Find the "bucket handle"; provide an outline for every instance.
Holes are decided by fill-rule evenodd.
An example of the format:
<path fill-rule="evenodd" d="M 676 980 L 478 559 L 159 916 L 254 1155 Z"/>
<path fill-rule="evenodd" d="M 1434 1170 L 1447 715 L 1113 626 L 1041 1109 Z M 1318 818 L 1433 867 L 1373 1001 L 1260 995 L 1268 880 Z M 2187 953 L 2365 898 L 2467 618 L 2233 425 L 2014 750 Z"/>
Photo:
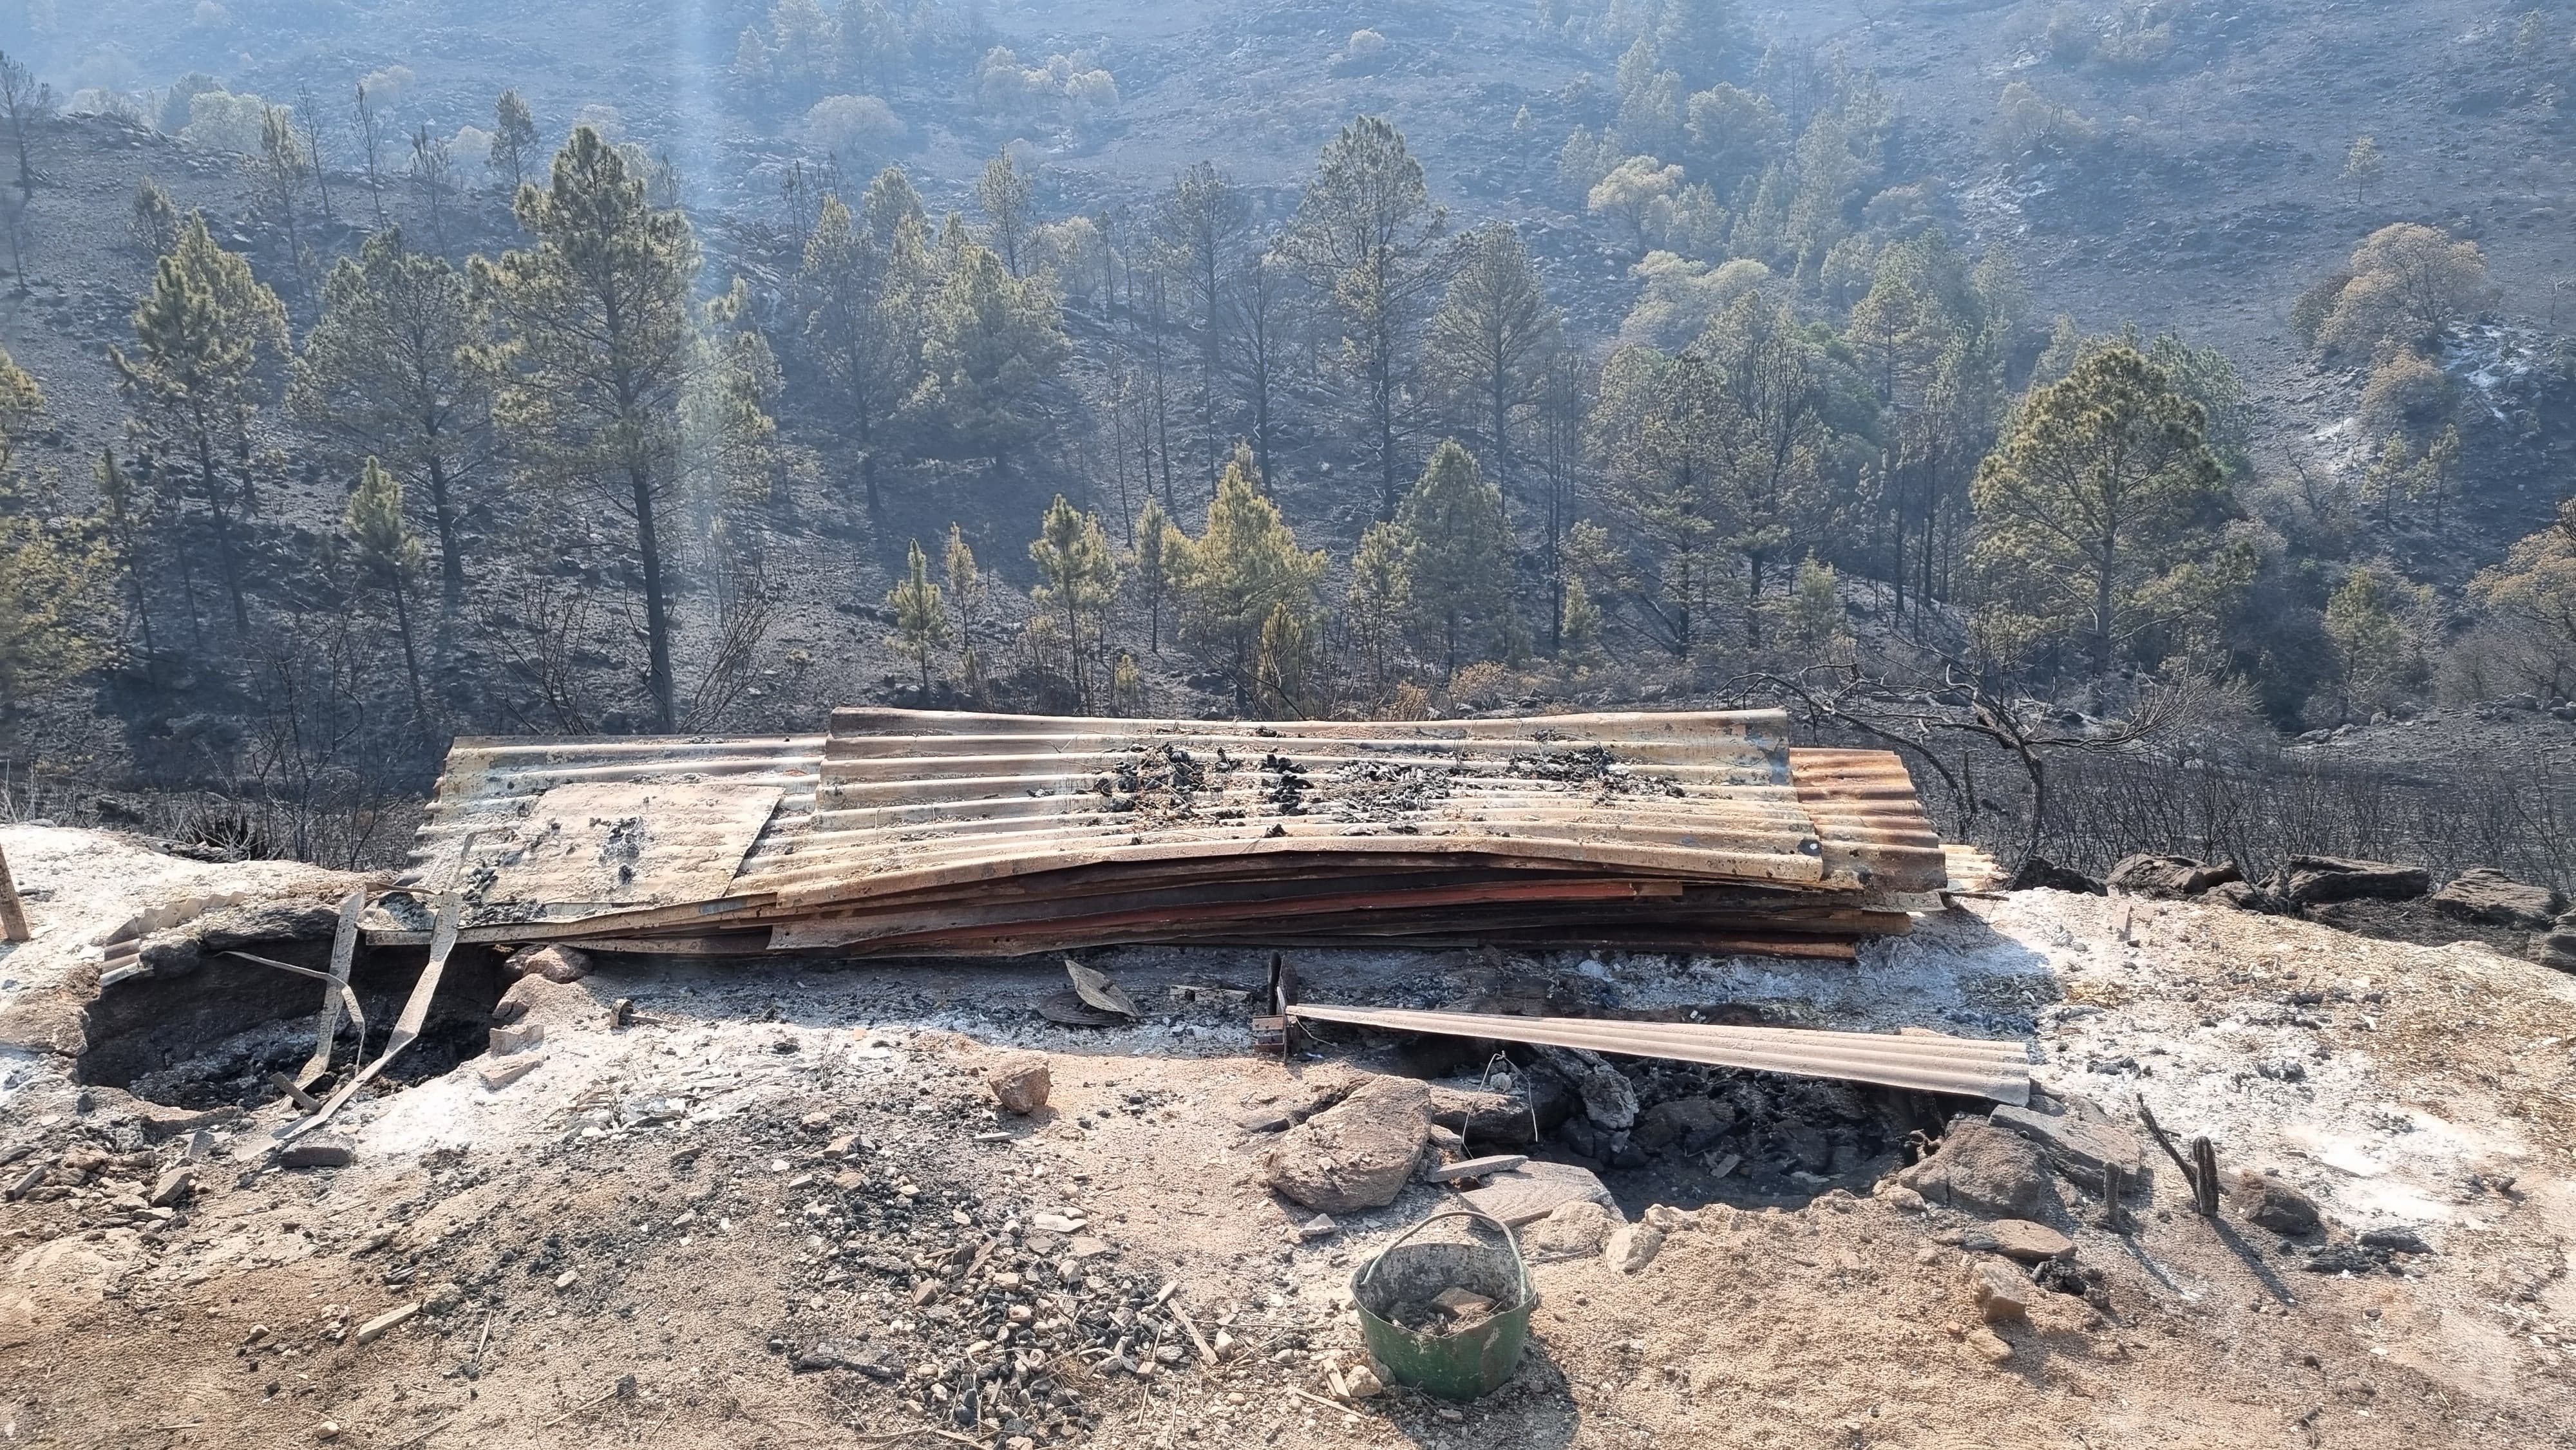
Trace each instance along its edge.
<path fill-rule="evenodd" d="M 1364 1289 L 1388 1254 L 1425 1228 L 1446 1219 L 1467 1219 L 1500 1235 L 1513 1260 L 1518 1288 L 1518 1301 L 1511 1307 L 1516 1309 L 1534 1301 L 1535 1295 L 1526 1260 L 1518 1248 L 1516 1237 L 1509 1226 L 1488 1213 L 1472 1208 L 1442 1210 L 1428 1216 L 1413 1225 L 1377 1252 L 1362 1269 L 1354 1288 Z"/>

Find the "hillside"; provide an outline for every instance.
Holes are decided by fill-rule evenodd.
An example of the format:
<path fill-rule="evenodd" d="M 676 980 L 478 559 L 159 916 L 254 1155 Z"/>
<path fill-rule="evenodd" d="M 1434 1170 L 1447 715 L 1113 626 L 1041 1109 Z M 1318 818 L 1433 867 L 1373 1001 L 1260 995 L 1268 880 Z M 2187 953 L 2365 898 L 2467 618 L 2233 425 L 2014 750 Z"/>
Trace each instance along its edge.
<path fill-rule="evenodd" d="M 2223 583 L 2121 645 L 2120 678 L 2208 671 L 2232 701 L 2172 758 L 2259 757 L 2298 732 L 2529 693 L 2544 708 L 2569 690 L 2569 649 L 2467 587 L 2550 521 L 2576 459 L 2565 329 L 2572 14 L 2487 4 L 1831 4 L 1766 15 L 1720 5 L 914 4 L 645 6 L 144 4 L 10 6 L 0 46 L 53 85 L 67 115 L 32 123 L 21 284 L 0 297 L 0 338 L 48 403 L 15 452 L 24 517 L 90 518 L 97 459 L 112 449 L 160 506 L 83 605 L 100 640 L 80 684 L 20 692 L 0 730 L 64 784 L 47 809 L 139 813 L 172 834 L 245 813 L 266 846 L 379 858 L 454 733 L 807 728 L 828 703 L 903 698 L 1199 714 L 1256 708 L 1335 713 L 1719 698 L 1832 657 L 1903 682 L 1986 646 L 1996 622 L 1969 479 L 2033 389 L 2127 328 L 2189 369 L 2228 478 L 2185 553 Z M 135 189 L 149 178 L 278 293 L 297 348 L 320 320 L 320 278 L 382 219 L 458 267 L 531 243 L 486 155 L 505 87 L 531 106 L 531 176 L 577 124 L 619 143 L 654 199 L 683 204 L 705 257 L 688 282 L 702 302 L 745 284 L 730 328 L 775 359 L 759 475 L 691 482 L 669 561 L 644 560 L 612 495 L 553 492 L 528 438 L 476 476 L 455 526 L 471 584 L 400 624 L 343 537 L 363 447 L 290 408 L 274 361 L 237 447 L 239 611 L 226 602 L 204 485 L 152 470 L 178 451 L 116 382 L 158 244 L 132 240 Z M 1564 392 L 1512 402 L 1499 451 L 1427 334 L 1438 288 L 1406 301 L 1377 427 L 1331 279 L 1284 263 L 1262 433 L 1250 401 L 1241 295 L 1195 304 L 1163 230 L 1177 173 L 1213 160 L 1242 213 L 1225 265 L 1289 255 L 1317 160 L 1356 114 L 1391 120 L 1442 214 L 1420 275 L 1438 283 L 1476 227 L 1509 222 L 1569 346 Z M 828 189 L 857 206 L 869 172 L 904 170 L 942 260 L 970 239 L 1040 248 L 1063 342 L 1024 394 L 962 424 L 906 399 L 899 440 L 865 442 L 814 343 L 802 253 Z M 1602 397 L 1624 348 L 1678 355 L 1748 286 L 1795 329 L 1814 391 L 1793 500 L 1670 539 L 1634 449 L 1656 389 Z M 1323 556 L 1290 670 L 1263 674 L 1255 619 L 1224 657 L 1139 580 L 1135 526 L 1152 499 L 1196 536 L 1232 442 L 1257 433 L 1282 521 Z M 1501 594 L 1469 646 L 1363 616 L 1353 589 L 1366 536 L 1446 435 L 1464 439 L 1499 483 Z M 2327 348 L 2292 327 L 2293 304 L 2392 223 L 2476 253 L 2465 309 L 2418 336 Z M 1118 582 L 1097 616 L 1049 626 L 1028 542 L 1057 494 L 1100 519 Z M 2115 717 L 2135 702 L 2061 618 L 1989 677 L 1998 696 Z M 917 540 L 934 575 L 953 525 L 996 592 L 934 643 L 903 645 L 894 587 Z M 1942 297 L 1914 383 L 1864 335 L 1877 291 Z M 282 211 L 254 165 L 263 97 L 321 159 Z M 1941 327 L 1971 351 L 1955 419 L 1908 391 L 1940 383 Z M 978 187 L 997 152 L 1029 193 L 1007 229 Z M 2399 363 L 2417 373 L 2399 414 L 2366 396 Z M 1579 651 L 1559 647 L 1574 594 L 1599 616 Z M 1625 201 L 1607 192 L 1626 153 L 1653 159 Z M 354 91 L 384 138 L 370 186 Z M 396 467 L 424 539 L 423 478 Z M 2379 159 L 2356 181 L 2347 152 L 2367 135 Z M 1834 570 L 1798 603 L 1801 563 Z M 2424 484 L 2446 426 L 2455 458 Z"/>

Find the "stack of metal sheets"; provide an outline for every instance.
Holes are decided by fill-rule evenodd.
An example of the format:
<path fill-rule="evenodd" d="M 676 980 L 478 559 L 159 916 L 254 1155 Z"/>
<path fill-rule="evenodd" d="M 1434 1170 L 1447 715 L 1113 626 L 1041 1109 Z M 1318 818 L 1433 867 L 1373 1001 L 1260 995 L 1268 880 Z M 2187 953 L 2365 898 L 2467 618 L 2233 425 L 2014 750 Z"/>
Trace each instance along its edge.
<path fill-rule="evenodd" d="M 1938 840 L 1897 757 L 1884 751 L 1791 748 L 1780 712 L 1615 713 L 1415 722 L 1237 722 L 1045 717 L 860 708 L 835 711 L 825 736 L 457 741 L 405 884 L 461 894 L 465 941 L 567 941 L 602 949 L 718 954 L 794 951 L 849 956 L 1000 956 L 1128 942 L 1366 943 L 1394 941 L 1649 947 L 1847 957 L 1860 937 L 1901 931 L 1944 890 L 1982 888 L 1991 862 Z M 374 922 L 379 942 L 426 934 L 399 896 Z"/>

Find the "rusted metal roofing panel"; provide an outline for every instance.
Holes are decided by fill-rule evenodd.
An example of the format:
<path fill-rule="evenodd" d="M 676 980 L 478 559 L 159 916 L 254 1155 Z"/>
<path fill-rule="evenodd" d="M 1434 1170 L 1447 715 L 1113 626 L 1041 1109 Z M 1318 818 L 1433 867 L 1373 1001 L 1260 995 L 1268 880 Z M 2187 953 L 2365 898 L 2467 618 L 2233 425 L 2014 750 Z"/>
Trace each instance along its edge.
<path fill-rule="evenodd" d="M 1795 1029 L 1613 1021 L 1583 1018 L 1529 1017 L 1295 1004 L 1287 1009 L 1290 1016 L 1390 1030 L 1519 1042 L 1859 1082 L 1920 1091 L 1979 1097 L 2025 1106 L 2031 1094 L 2027 1043 L 1956 1038 L 1930 1034 L 1882 1034 Z"/>
<path fill-rule="evenodd" d="M 512 940 L 579 930 L 586 939 L 770 931 L 779 949 L 971 949 L 969 919 L 985 920 L 995 942 L 1187 939 L 1245 928 L 1240 883 L 1299 879 L 1310 902 L 1302 924 L 1318 934 L 1454 933 L 1479 921 L 1541 935 L 1597 925 L 1620 934 L 1844 939 L 1891 929 L 1885 912 L 1929 904 L 1948 881 L 1941 850 L 1896 758 L 1879 752 L 1791 750 L 1781 712 L 1616 713 L 1434 722 L 1208 722 L 869 710 L 836 710 L 828 736 L 459 740 L 414 853 L 414 880 L 435 886 L 463 853 L 467 940 Z M 1492 872 L 1555 872 L 1640 884 L 1555 892 L 1487 879 Z M 1691 882 L 1688 901 L 1645 883 Z M 1710 899 L 1708 889 L 1751 893 L 1741 902 Z"/>
<path fill-rule="evenodd" d="M 715 898 L 729 895 L 731 877 L 800 832 L 811 816 L 823 737 L 810 735 L 751 737 L 607 737 L 548 739 L 464 737 L 454 743 L 403 880 L 406 885 L 435 885 L 457 859 L 457 847 L 470 835 L 473 839 L 460 880 L 468 928 L 526 920 L 529 899 L 501 874 L 550 832 L 546 822 L 560 819 L 563 811 L 545 812 L 548 795 L 565 787 L 589 787 L 602 794 L 581 803 L 585 824 L 590 814 L 651 814 L 666 833 L 676 827 L 666 814 L 696 817 L 702 829 L 719 817 L 730 821 L 724 839 L 739 835 L 743 818 L 759 816 L 747 845 L 734 851 L 722 878 L 692 871 L 687 888 Z M 650 891 L 549 913 L 551 921 L 625 912 L 657 900 Z M 658 809 L 644 801 L 658 787 L 675 790 Z M 630 794 L 635 807 L 620 813 L 609 801 Z M 709 839 L 699 854 L 722 854 L 722 841 Z M 603 894 L 583 887 L 584 900 Z M 686 897 L 657 898 L 676 906 Z"/>
<path fill-rule="evenodd" d="M 1248 722 L 1136 721 L 856 709 L 834 712 L 812 831 L 750 867 L 739 884 L 815 905 L 844 893 L 1003 877 L 1047 865 L 1205 856 L 1213 852 L 1508 851 L 1539 859 L 1809 886 L 1824 884 L 1831 861 L 1844 889 L 1935 890 L 1942 882 L 1937 844 L 1894 760 L 1836 759 L 1800 785 L 1781 712 L 1628 713 L 1431 722 Z M 1818 808 L 1845 833 L 1826 842 Z"/>

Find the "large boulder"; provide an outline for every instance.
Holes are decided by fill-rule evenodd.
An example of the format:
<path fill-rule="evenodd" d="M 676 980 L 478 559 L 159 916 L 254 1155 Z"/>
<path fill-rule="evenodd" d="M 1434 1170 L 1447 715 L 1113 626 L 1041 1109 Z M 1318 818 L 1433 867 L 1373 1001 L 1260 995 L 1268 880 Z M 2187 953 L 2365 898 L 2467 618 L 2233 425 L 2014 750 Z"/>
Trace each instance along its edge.
<path fill-rule="evenodd" d="M 2533 955 L 2541 964 L 2561 971 L 2576 972 L 2576 911 L 2558 919 L 2550 933 L 2535 944 Z"/>
<path fill-rule="evenodd" d="M 1981 1118 L 1965 1117 L 1953 1121 L 1938 1151 L 1897 1175 L 1898 1183 L 1919 1193 L 1929 1203 L 1944 1204 L 1991 1217 L 2029 1217 L 2044 1210 L 2052 1196 L 2047 1162 L 2040 1146 Z"/>
<path fill-rule="evenodd" d="M 2233 862 L 2206 864 L 2189 857 L 2145 854 L 2135 854 L 2121 860 L 2105 878 L 2110 892 L 2124 895 L 2172 899 L 2199 895 L 2217 886 L 2242 879 L 2241 869 Z"/>
<path fill-rule="evenodd" d="M 2566 903 L 2559 893 L 2548 888 L 2523 884 L 2492 868 L 2478 867 L 2465 870 L 2430 897 L 2430 905 L 2441 914 L 2463 920 L 2530 931 L 2547 930 Z"/>
<path fill-rule="evenodd" d="M 1428 1133 L 1429 1090 L 1423 1082 L 1409 1078 L 1379 1077 L 1362 1084 L 1336 1105 L 1289 1129 L 1264 1162 L 1269 1187 L 1300 1205 L 1327 1214 L 1346 1214 L 1391 1203 L 1410 1179 Z"/>
<path fill-rule="evenodd" d="M 2313 856 L 2293 856 L 2283 866 L 2275 888 L 2280 895 L 2302 908 L 2355 899 L 2411 900 L 2422 897 L 2431 885 L 2428 869 L 2367 860 Z"/>

